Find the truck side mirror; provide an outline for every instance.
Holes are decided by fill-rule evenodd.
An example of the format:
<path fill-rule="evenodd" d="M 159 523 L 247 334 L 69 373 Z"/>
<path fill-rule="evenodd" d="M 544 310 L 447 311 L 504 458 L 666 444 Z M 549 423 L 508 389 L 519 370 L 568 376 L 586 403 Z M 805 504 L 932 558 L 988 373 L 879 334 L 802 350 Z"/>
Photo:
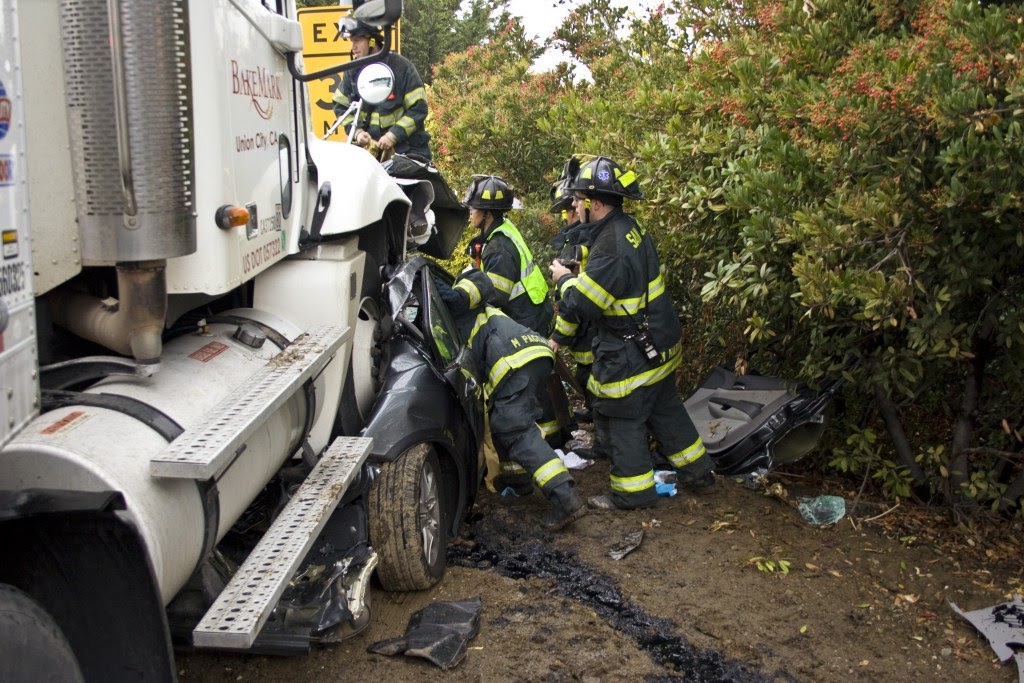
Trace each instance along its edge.
<path fill-rule="evenodd" d="M 394 24 L 401 17 L 403 6 L 402 0 L 367 0 L 363 2 L 354 4 L 353 16 L 357 19 L 368 23 L 381 24 Z"/>
<path fill-rule="evenodd" d="M 364 67 L 359 74 L 356 84 L 360 99 L 369 105 L 376 105 L 385 101 L 392 93 L 395 78 L 393 72 L 389 66 L 382 62 L 375 62 Z"/>

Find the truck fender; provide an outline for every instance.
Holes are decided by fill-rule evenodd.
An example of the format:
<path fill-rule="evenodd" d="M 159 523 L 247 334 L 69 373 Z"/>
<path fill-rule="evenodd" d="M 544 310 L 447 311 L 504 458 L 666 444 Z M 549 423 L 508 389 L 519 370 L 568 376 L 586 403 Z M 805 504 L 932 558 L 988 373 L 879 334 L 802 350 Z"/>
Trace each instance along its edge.
<path fill-rule="evenodd" d="M 383 220 L 390 204 L 397 203 L 402 205 L 405 216 L 402 227 L 407 220 L 411 202 L 398 184 L 367 151 L 357 146 L 312 138 L 308 142 L 308 151 L 311 162 L 316 170 L 318 187 L 330 182 L 333 195 L 320 231 L 320 237 L 326 237 L 355 232 L 369 225 Z"/>

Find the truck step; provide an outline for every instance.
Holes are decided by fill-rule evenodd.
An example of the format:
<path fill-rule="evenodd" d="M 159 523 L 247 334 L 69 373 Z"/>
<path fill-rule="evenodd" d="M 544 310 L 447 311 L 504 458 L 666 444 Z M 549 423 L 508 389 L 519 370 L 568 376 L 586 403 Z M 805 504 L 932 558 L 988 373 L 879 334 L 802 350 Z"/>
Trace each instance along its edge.
<path fill-rule="evenodd" d="M 198 648 L 246 649 L 250 648 L 306 554 L 364 463 L 372 445 L 372 439 L 365 437 L 339 437 L 332 444 L 193 631 L 193 645 Z"/>
<path fill-rule="evenodd" d="M 187 430 L 151 459 L 150 472 L 152 476 L 204 480 L 218 477 L 233 461 L 240 449 L 267 417 L 282 405 L 312 377 L 316 376 L 351 335 L 351 328 L 328 325 L 316 329 L 299 337 L 217 405 L 204 421 Z"/>

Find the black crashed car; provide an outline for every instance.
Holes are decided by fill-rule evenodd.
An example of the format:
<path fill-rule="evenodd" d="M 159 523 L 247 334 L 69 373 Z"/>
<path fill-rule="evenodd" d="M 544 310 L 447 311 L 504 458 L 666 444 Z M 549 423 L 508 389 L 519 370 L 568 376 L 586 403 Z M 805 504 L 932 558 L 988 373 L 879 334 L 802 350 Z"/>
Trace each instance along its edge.
<path fill-rule="evenodd" d="M 380 326 L 381 342 L 380 389 L 361 435 L 374 438 L 368 461 L 378 470 L 368 495 L 369 540 L 379 557 L 377 576 L 384 589 L 397 591 L 420 590 L 434 585 L 445 572 L 447 542 L 457 534 L 461 521 L 472 503 L 484 472 L 479 448 L 483 433 L 483 393 L 453 319 L 437 291 L 435 277 L 452 283 L 453 277 L 437 263 L 418 255 L 386 272 Z"/>

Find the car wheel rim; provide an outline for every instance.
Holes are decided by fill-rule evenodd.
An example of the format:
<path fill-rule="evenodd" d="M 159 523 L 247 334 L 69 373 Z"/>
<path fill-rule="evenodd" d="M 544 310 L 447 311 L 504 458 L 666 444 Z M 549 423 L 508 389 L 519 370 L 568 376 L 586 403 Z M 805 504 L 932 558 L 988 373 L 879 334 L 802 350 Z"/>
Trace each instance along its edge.
<path fill-rule="evenodd" d="M 438 497 L 438 487 L 435 474 L 431 468 L 425 467 L 421 470 L 420 487 L 420 497 L 418 503 L 418 514 L 420 522 L 423 545 L 424 558 L 430 567 L 438 560 L 440 532 L 440 507 Z"/>

